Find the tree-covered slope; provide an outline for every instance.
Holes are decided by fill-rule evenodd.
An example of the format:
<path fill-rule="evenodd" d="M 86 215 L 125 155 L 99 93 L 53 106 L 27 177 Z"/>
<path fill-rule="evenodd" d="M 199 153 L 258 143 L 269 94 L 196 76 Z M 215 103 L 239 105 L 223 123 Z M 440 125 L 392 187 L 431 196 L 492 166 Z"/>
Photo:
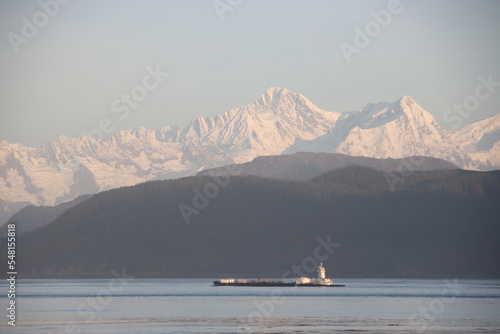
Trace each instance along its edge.
<path fill-rule="evenodd" d="M 21 277 L 101 277 L 122 268 L 132 275 L 150 277 L 280 276 L 294 266 L 303 270 L 315 257 L 317 247 L 328 241 L 341 244 L 323 259 L 332 276 L 381 277 L 500 277 L 500 205 L 500 172 L 476 172 L 457 170 L 414 172 L 406 174 L 386 173 L 363 167 L 347 167 L 325 174 L 309 181 L 288 181 L 258 178 L 253 176 L 222 178 L 196 177 L 151 182 L 103 192 L 68 210 L 54 222 L 34 232 L 22 236 L 18 243 L 18 266 Z M 398 181 L 393 192 L 388 181 L 396 177 Z"/>

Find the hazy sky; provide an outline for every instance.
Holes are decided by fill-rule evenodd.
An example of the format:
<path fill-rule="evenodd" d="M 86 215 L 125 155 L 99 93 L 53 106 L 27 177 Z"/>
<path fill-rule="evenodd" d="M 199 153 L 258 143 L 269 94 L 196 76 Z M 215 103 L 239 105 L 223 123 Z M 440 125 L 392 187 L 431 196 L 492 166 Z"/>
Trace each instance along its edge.
<path fill-rule="evenodd" d="M 462 120 L 464 124 L 500 113 L 500 85 L 480 89 L 481 99 L 474 100 L 480 76 L 500 83 L 500 1 L 479 1 L 401 0 L 398 7 L 390 1 L 239 0 L 183 0 L 175 1 L 73 0 L 55 9 L 55 0 L 27 1 L 0 1 L 0 114 L 0 139 L 36 147 L 59 135 L 74 137 L 86 130 L 96 129 L 104 118 L 108 120 L 107 128 L 130 129 L 142 126 L 155 129 L 174 124 L 184 125 L 197 116 L 211 116 L 251 102 L 271 86 L 285 87 L 304 95 L 322 109 L 348 112 L 368 102 L 392 101 L 408 94 L 434 115 L 445 129 L 454 125 L 444 119 L 446 110 L 467 100 L 474 112 Z M 343 42 L 357 48 L 348 62 L 341 48 Z M 355 40 L 357 28 L 369 31 L 368 41 L 360 37 Z M 158 68 L 168 77 L 160 75 L 158 83 L 148 74 Z M 129 101 L 129 108 L 121 98 L 134 92 L 138 100 Z M 44 14 L 41 3 L 53 4 L 45 6 L 51 15 Z M 377 22 L 372 12 L 379 13 L 383 24 Z"/>

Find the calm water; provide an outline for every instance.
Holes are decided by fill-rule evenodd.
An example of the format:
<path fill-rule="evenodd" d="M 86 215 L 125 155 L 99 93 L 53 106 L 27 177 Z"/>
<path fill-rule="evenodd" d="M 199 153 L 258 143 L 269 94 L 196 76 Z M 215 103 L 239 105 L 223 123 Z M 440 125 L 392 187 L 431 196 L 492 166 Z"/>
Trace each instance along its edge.
<path fill-rule="evenodd" d="M 15 328 L 8 325 L 6 316 L 7 298 L 7 285 L 3 281 L 0 286 L 2 290 L 0 304 L 3 313 L 0 328 L 0 333 L 350 333 L 354 332 L 375 333 L 500 333 L 500 280 L 448 280 L 338 279 L 336 283 L 346 283 L 346 288 L 302 288 L 211 287 L 211 279 L 135 279 L 122 277 L 108 280 L 20 280 L 17 286 L 17 319 Z"/>

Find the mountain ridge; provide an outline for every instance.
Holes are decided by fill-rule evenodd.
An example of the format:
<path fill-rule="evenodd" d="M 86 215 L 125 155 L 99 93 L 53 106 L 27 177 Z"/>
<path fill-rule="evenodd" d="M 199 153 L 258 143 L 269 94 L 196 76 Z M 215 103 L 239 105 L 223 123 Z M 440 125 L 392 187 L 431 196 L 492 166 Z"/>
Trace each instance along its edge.
<path fill-rule="evenodd" d="M 66 202 L 53 206 L 38 206 L 30 205 L 26 206 L 13 215 L 4 225 L 0 227 L 0 236 L 7 235 L 7 224 L 12 223 L 16 223 L 16 235 L 19 236 L 29 232 L 31 232 L 39 228 L 47 225 L 54 221 L 60 215 L 70 208 L 91 197 L 93 195 L 82 195 L 71 201 Z"/>
<path fill-rule="evenodd" d="M 395 173 L 406 179 L 392 191 L 386 181 L 385 173 L 368 167 L 351 166 L 323 174 L 309 181 L 276 180 L 251 176 L 235 176 L 192 217 L 189 225 L 184 221 L 178 205 L 192 202 L 197 189 L 202 189 L 214 179 L 209 177 L 189 177 L 173 180 L 153 181 L 100 193 L 67 210 L 49 225 L 22 236 L 23 250 L 17 257 L 19 278 L 90 278 L 109 277 L 110 271 L 124 268 L 129 275 L 140 277 L 217 277 L 225 273 L 240 275 L 269 273 L 278 276 L 293 264 L 312 254 L 319 237 L 341 245 L 327 262 L 336 272 L 336 277 L 466 277 L 489 278 L 500 276 L 499 255 L 499 225 L 500 171 L 481 172 L 460 170 L 416 171 L 411 174 Z M 1 251 L 6 251 L 6 242 L 0 242 Z M 0 267 L 6 273 L 6 260 Z"/>
<path fill-rule="evenodd" d="M 141 127 L 128 131 L 122 130 L 111 136 L 100 140 L 82 135 L 75 138 L 60 136 L 36 148 L 32 148 L 4 141 L 0 142 L 0 199 L 4 207 L 1 216 L 4 222 L 23 202 L 38 205 L 55 205 L 75 198 L 81 195 L 134 184 L 150 180 L 191 175 L 208 168 L 250 161 L 259 156 L 277 155 L 300 152 L 327 152 L 379 158 L 400 158 L 412 156 L 427 156 L 444 159 L 462 168 L 485 170 L 497 169 L 500 165 L 500 144 L 497 139 L 497 132 L 500 127 L 500 118 L 494 117 L 487 120 L 488 129 L 480 129 L 482 122 L 452 133 L 442 129 L 432 115 L 419 106 L 411 97 L 405 96 L 391 103 L 367 104 L 351 112 L 344 113 L 320 109 L 305 97 L 284 88 L 272 87 L 248 105 L 237 107 L 213 117 L 200 117 L 192 121 L 186 126 L 165 126 L 159 130 L 152 130 Z M 477 150 L 479 141 L 490 149 Z"/>
<path fill-rule="evenodd" d="M 221 177 L 234 176 L 246 176 L 250 175 L 267 178 L 287 180 L 309 180 L 322 174 L 346 167 L 353 166 L 369 167 L 386 173 L 387 178 L 386 183 L 391 184 L 391 173 L 398 172 L 409 173 L 420 170 L 435 170 L 458 169 L 458 167 L 446 161 L 437 158 L 419 157 L 412 157 L 405 159 L 381 159 L 349 156 L 337 153 L 320 153 L 300 152 L 290 155 L 268 156 L 258 157 L 246 163 L 203 170 L 197 176 Z M 47 225 L 52 222 L 66 210 L 89 198 L 94 195 L 82 195 L 76 199 L 53 206 L 36 206 L 30 205 L 23 208 L 13 215 L 0 229 L 0 236 L 6 233 L 8 223 L 16 223 L 16 234 L 21 235 Z"/>
<path fill-rule="evenodd" d="M 249 162 L 241 164 L 224 166 L 204 170 L 198 173 L 197 176 L 208 176 L 212 177 L 223 176 L 246 176 L 250 175 L 267 178 L 289 180 L 309 180 L 325 173 L 351 166 L 356 166 L 372 168 L 379 171 L 386 172 L 407 172 L 435 170 L 458 169 L 458 167 L 444 160 L 435 158 L 423 157 L 412 157 L 400 159 L 394 159 L 390 158 L 382 159 L 364 157 L 350 156 L 339 153 L 324 153 L 298 152 L 290 155 L 266 156 L 258 157 Z"/>

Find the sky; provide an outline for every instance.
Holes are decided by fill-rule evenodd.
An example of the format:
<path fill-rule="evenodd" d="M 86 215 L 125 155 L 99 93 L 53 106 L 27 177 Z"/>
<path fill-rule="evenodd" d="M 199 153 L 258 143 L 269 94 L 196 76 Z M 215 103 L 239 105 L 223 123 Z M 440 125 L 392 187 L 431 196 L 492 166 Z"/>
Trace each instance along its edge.
<path fill-rule="evenodd" d="M 0 140 L 36 147 L 61 135 L 75 137 L 82 133 L 109 136 L 117 131 L 140 127 L 159 129 L 167 125 L 185 125 L 197 117 L 213 116 L 252 102 L 270 87 L 283 87 L 302 94 L 323 110 L 350 111 L 370 102 L 393 101 L 407 94 L 432 114 L 445 129 L 455 129 L 466 124 L 495 115 L 500 111 L 500 1 L 426 0 L 353 1 L 317 0 L 193 0 L 164 1 L 154 0 L 47 0 L 33 1 L 0 1 Z M 465 105 L 470 112 L 460 114 L 452 108 Z"/>

